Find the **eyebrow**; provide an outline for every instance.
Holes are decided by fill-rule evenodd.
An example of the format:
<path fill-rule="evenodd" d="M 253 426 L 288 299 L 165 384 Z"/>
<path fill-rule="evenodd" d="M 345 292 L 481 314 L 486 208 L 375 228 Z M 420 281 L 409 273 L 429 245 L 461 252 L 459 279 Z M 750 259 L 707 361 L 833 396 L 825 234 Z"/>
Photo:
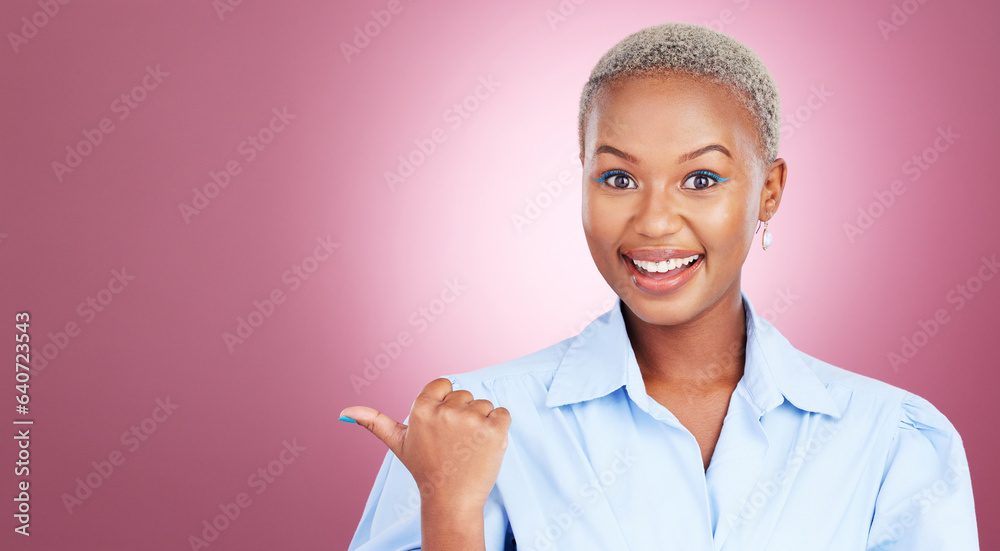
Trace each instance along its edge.
<path fill-rule="evenodd" d="M 712 151 L 717 151 L 723 153 L 732 160 L 732 155 L 726 147 L 720 144 L 712 144 L 683 155 L 678 159 L 678 163 L 683 163 L 691 160 L 697 157 Z"/>
<path fill-rule="evenodd" d="M 687 162 L 693 159 L 712 151 L 719 151 L 732 159 L 732 155 L 726 147 L 720 144 L 711 144 L 680 156 L 678 160 L 678 164 Z M 633 164 L 639 164 L 638 159 L 631 155 L 609 145 L 602 145 L 595 150 L 595 156 L 605 152 L 619 157 Z"/>
<path fill-rule="evenodd" d="M 609 153 L 613 155 L 617 156 L 633 164 L 638 164 L 638 159 L 629 154 L 619 150 L 609 145 L 602 145 L 595 150 L 595 156 L 604 153 Z"/>

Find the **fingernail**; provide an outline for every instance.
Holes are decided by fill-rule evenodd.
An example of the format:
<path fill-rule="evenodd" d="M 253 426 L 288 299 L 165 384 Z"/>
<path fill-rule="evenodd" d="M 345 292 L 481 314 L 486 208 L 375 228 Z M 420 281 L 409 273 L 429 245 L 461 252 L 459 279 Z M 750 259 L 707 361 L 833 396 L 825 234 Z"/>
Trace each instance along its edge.
<path fill-rule="evenodd" d="M 345 416 L 340 416 L 338 420 L 352 423 L 356 423 L 358 422 L 349 417 Z"/>

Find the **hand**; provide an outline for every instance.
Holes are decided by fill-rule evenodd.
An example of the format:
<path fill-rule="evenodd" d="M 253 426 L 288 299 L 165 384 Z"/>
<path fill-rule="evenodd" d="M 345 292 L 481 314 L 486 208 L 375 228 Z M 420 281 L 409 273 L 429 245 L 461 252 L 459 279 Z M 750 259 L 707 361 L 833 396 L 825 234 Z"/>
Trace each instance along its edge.
<path fill-rule="evenodd" d="M 409 471 L 419 488 L 423 504 L 433 503 L 460 512 L 478 511 L 480 515 L 497 478 L 507 444 L 507 433 L 512 418 L 504 407 L 494 408 L 489 400 L 474 400 L 472 394 L 465 390 L 453 391 L 451 383 L 447 378 L 439 378 L 427 384 L 416 398 L 411 408 L 408 425 L 397 422 L 377 410 L 362 406 L 351 406 L 340 413 L 368 429 L 386 445 Z"/>

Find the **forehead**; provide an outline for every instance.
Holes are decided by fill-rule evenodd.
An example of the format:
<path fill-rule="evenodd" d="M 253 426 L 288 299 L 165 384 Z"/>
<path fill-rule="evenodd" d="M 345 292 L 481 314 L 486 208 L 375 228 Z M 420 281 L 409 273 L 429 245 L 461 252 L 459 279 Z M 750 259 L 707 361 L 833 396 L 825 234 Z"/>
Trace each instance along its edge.
<path fill-rule="evenodd" d="M 633 153 L 641 157 L 652 151 L 682 153 L 708 143 L 722 143 L 736 155 L 753 155 L 755 131 L 750 115 L 733 90 L 724 85 L 699 78 L 682 75 L 663 76 L 634 77 L 605 83 L 595 95 L 586 126 L 586 149 L 591 152 L 598 146 L 606 143 L 631 149 Z"/>

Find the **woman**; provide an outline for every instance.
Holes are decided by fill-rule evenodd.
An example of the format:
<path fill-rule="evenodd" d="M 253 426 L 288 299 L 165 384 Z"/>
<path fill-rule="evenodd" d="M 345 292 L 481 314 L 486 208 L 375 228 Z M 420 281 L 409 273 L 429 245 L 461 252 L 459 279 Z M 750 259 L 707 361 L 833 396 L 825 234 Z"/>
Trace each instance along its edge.
<path fill-rule="evenodd" d="M 610 49 L 595 66 L 581 96 L 579 126 L 583 183 L 583 224 L 590 251 L 601 274 L 619 297 L 614 307 L 576 336 L 511 362 L 431 381 L 417 397 L 403 425 L 368 407 L 346 407 L 341 416 L 369 429 L 389 447 L 350 549 L 600 549 L 759 550 L 978 549 L 972 490 L 962 440 L 950 422 L 926 400 L 895 387 L 836 367 L 798 351 L 770 324 L 759 316 L 741 289 L 741 270 L 761 221 L 763 249 L 772 242 L 768 225 L 780 205 L 787 172 L 786 162 L 778 157 L 779 99 L 774 80 L 753 52 L 728 36 L 697 25 L 673 23 L 642 29 Z"/>

